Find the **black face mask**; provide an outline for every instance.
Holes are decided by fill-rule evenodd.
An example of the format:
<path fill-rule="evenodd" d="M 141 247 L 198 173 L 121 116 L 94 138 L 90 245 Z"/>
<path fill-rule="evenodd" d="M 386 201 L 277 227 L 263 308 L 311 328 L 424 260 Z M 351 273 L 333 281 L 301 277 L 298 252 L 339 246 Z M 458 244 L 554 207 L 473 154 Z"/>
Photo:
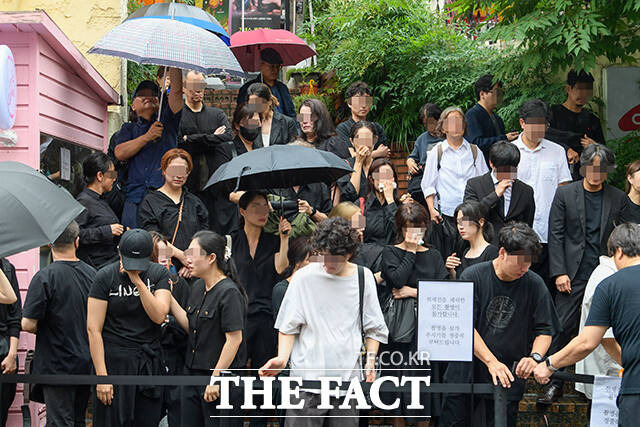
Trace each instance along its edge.
<path fill-rule="evenodd" d="M 243 126 L 240 126 L 240 135 L 245 139 L 249 141 L 253 141 L 257 138 L 261 131 L 261 128 L 257 127 L 248 128 Z"/>

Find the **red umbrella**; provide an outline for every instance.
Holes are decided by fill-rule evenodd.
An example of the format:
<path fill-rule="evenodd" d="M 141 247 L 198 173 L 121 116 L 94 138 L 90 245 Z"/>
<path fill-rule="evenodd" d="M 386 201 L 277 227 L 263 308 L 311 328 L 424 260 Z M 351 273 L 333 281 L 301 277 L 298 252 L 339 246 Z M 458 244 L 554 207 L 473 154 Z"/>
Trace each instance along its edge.
<path fill-rule="evenodd" d="M 283 60 L 283 65 L 287 66 L 296 64 L 303 60 L 316 55 L 315 51 L 307 45 L 305 41 L 289 31 L 276 29 L 259 29 L 254 31 L 237 32 L 231 35 L 231 49 L 240 64 L 245 71 L 259 71 L 260 59 L 260 50 L 268 48 L 273 48 L 279 53 Z"/>

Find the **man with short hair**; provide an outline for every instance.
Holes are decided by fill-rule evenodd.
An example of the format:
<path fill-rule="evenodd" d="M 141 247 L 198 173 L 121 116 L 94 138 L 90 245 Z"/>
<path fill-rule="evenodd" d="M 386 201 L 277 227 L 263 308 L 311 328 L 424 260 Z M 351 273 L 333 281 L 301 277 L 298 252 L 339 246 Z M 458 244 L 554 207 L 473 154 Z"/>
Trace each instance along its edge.
<path fill-rule="evenodd" d="M 572 70 L 568 72 L 566 88 L 567 98 L 563 104 L 558 104 L 551 107 L 551 113 L 550 126 L 547 133 L 548 138 L 564 147 L 567 152 L 567 159 L 571 165 L 579 165 L 579 157 L 585 147 L 594 143 L 606 144 L 600 121 L 595 115 L 584 107 L 590 100 L 593 94 L 593 85 L 594 79 L 592 75 L 584 70 L 578 72 Z M 574 168 L 572 176 L 576 180 L 581 180 L 578 168 Z"/>
<path fill-rule="evenodd" d="M 87 305 L 89 290 L 97 273 L 95 269 L 77 258 L 76 252 L 79 242 L 79 226 L 74 220 L 56 240 L 51 247 L 53 263 L 42 269 L 33 277 L 28 289 L 23 309 L 22 330 L 36 334 L 36 342 L 33 375 L 90 375 L 92 368 L 87 331 Z M 51 426 L 72 426 L 79 427 L 85 425 L 85 416 L 90 390 L 89 385 L 42 385 L 46 408 L 46 425 Z"/>
<path fill-rule="evenodd" d="M 538 98 L 524 102 L 520 109 L 520 125 L 523 131 L 513 143 L 519 150 L 521 155 L 517 177 L 522 181 L 532 187 L 534 191 L 535 211 L 533 223 L 533 228 L 541 239 L 542 248 L 538 259 L 531 269 L 541 276 L 547 285 L 553 296 L 555 288 L 549 281 L 548 248 L 548 227 L 549 213 L 554 195 L 558 187 L 571 182 L 571 176 L 562 147 L 544 138 L 548 126 L 549 110 L 547 104 Z"/>
<path fill-rule="evenodd" d="M 536 273 L 529 271 L 532 261 L 540 250 L 539 238 L 528 225 L 521 223 L 510 223 L 501 230 L 499 236 L 499 256 L 494 260 L 474 265 L 463 271 L 459 280 L 474 282 L 474 362 L 450 362 L 445 375 L 445 382 L 450 383 L 489 383 L 507 388 L 507 426 L 515 427 L 519 402 L 525 390 L 525 382 L 530 376 L 539 361 L 543 360 L 558 326 L 557 318 L 551 297 L 543 281 Z M 471 425 L 471 403 L 469 395 L 446 395 L 439 425 L 445 427 Z M 494 426 L 493 398 L 477 397 L 472 420 L 479 425 Z"/>
<path fill-rule="evenodd" d="M 556 351 L 565 346 L 577 333 L 580 315 L 580 309 L 587 281 L 598 263 L 599 256 L 607 254 L 607 241 L 614 227 L 630 219 L 626 194 L 620 190 L 605 183 L 608 173 L 615 169 L 615 154 L 608 147 L 598 144 L 591 144 L 581 153 L 581 173 L 584 180 L 559 188 L 555 195 L 549 214 L 549 255 L 550 277 L 555 283 L 557 290 L 555 302 L 563 331 L 554 338 L 552 349 Z M 546 404 L 551 403 L 562 395 L 562 381 L 554 379 L 537 401 Z"/>
<path fill-rule="evenodd" d="M 485 158 L 489 159 L 489 148 L 496 142 L 503 140 L 514 141 L 518 136 L 518 132 L 512 132 L 506 133 L 503 121 L 499 115 L 495 112 L 496 108 L 502 103 L 503 95 L 502 82 L 498 81 L 494 81 L 493 75 L 487 74 L 480 77 L 475 83 L 474 87 L 478 103 L 468 110 L 466 114 L 466 118 L 468 125 L 467 132 L 465 136 L 468 141 L 478 146 L 483 152 Z"/>
<path fill-rule="evenodd" d="M 214 213 L 215 208 L 212 196 L 203 190 L 214 169 L 215 146 L 233 140 L 233 134 L 226 114 L 220 108 L 206 106 L 203 101 L 206 83 L 204 74 L 191 70 L 186 73 L 183 79 L 185 99 L 178 135 L 178 147 L 186 150 L 191 156 L 193 160 L 193 168 L 186 181 L 186 186 L 190 192 L 197 195 L 203 201 L 209 212 Z"/>
<path fill-rule="evenodd" d="M 172 90 L 166 95 L 167 103 L 163 103 L 160 119 L 158 117 L 160 90 L 157 84 L 149 80 L 142 81 L 133 93 L 131 108 L 136 115 L 136 121 L 124 123 L 117 135 L 114 150 L 115 159 L 128 162 L 128 171 L 126 197 L 122 215 L 122 223 L 125 227 L 138 228 L 138 215 L 139 205 L 149 189 L 157 189 L 165 183 L 160 170 L 160 161 L 165 152 L 176 147 L 178 130 L 180 122 L 183 104 L 182 95 L 182 74 L 180 70 L 175 68 L 169 68 Z"/>
<path fill-rule="evenodd" d="M 603 280 L 596 289 L 592 300 L 590 312 L 583 329 L 580 334 L 560 350 L 552 354 L 535 368 L 534 375 L 537 381 L 542 384 L 547 383 L 553 372 L 560 368 L 572 365 L 592 352 L 601 342 L 608 328 L 612 328 L 615 337 L 619 344 L 619 349 L 614 355 L 614 359 L 623 367 L 622 382 L 617 401 L 618 409 L 618 425 L 624 427 L 637 426 L 640 418 L 640 317 L 638 313 L 640 306 L 640 288 L 637 283 L 640 272 L 640 224 L 626 223 L 615 227 L 608 241 L 608 248 L 619 271 Z"/>
<path fill-rule="evenodd" d="M 495 241 L 501 229 L 509 222 L 523 222 L 532 227 L 535 214 L 535 205 L 533 188 L 517 179 L 517 171 L 520 160 L 520 152 L 516 146 L 507 141 L 499 141 L 491 146 L 489 163 L 491 171 L 484 175 L 472 178 L 467 181 L 464 196 L 464 201 L 478 201 L 484 206 L 487 212 L 486 220 L 492 223 Z"/>
<path fill-rule="evenodd" d="M 345 97 L 347 104 L 351 111 L 351 115 L 349 119 L 337 125 L 336 130 L 338 137 L 336 142 L 336 146 L 331 146 L 330 150 L 342 158 L 346 159 L 351 157 L 349 150 L 352 145 L 350 139 L 351 128 L 356 123 L 367 119 L 373 103 L 372 91 L 366 82 L 358 81 L 351 84 L 345 93 Z M 372 122 L 376 129 L 378 138 L 373 148 L 372 158 L 390 157 L 390 148 L 383 128 L 378 122 Z"/>
<path fill-rule="evenodd" d="M 318 225 L 311 239 L 311 244 L 320 257 L 296 272 L 288 288 L 278 314 L 275 326 L 279 331 L 278 356 L 268 361 L 259 371 L 259 376 L 274 376 L 284 369 L 291 357 L 291 376 L 300 376 L 304 380 L 315 380 L 324 376 L 340 377 L 347 382 L 354 378 L 362 379 L 360 353 L 364 335 L 367 354 L 366 369 L 366 382 L 375 381 L 375 358 L 380 343 L 387 343 L 388 332 L 377 297 L 375 278 L 369 269 L 355 265 L 349 261 L 357 253 L 360 242 L 358 233 L 345 218 L 337 217 L 325 220 Z M 358 410 L 353 407 L 347 409 L 339 408 L 340 399 L 331 396 L 330 403 L 335 409 L 319 409 L 320 399 L 319 390 L 303 390 L 299 397 L 305 400 L 303 409 L 287 410 L 287 422 L 286 426 L 322 426 L 323 417 L 339 417 L 339 426 L 358 426 Z"/>
<path fill-rule="evenodd" d="M 296 113 L 291 96 L 287 87 L 284 83 L 278 80 L 278 76 L 282 67 L 283 61 L 281 55 L 273 48 L 260 49 L 260 75 L 256 78 L 245 83 L 239 90 L 237 100 L 237 105 L 248 101 L 247 93 L 249 86 L 255 83 L 263 83 L 270 87 L 272 94 L 277 98 L 279 106 L 274 106 L 275 111 L 290 117 L 296 120 Z"/>

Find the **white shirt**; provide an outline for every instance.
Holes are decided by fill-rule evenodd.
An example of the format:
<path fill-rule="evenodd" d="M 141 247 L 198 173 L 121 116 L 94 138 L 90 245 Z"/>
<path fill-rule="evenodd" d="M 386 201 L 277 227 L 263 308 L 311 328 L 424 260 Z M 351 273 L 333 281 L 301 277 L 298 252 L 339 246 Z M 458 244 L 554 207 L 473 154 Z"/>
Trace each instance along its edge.
<path fill-rule="evenodd" d="M 348 382 L 352 378 L 357 377 L 362 380 L 360 354 L 362 339 L 360 331 L 359 308 L 359 289 L 357 269 L 353 275 L 345 277 L 327 274 L 321 263 L 312 262 L 295 273 L 285 295 L 275 323 L 275 328 L 285 334 L 293 334 L 297 335 L 290 357 L 291 368 L 290 377 L 300 377 L 304 380 L 316 380 L 320 376 L 337 376 Z M 370 270 L 365 268 L 365 283 L 363 301 L 363 322 L 365 337 L 373 339 L 381 343 L 387 343 L 388 330 L 379 304 L 374 277 Z"/>
<path fill-rule="evenodd" d="M 583 359 L 576 363 L 576 374 L 582 374 L 608 376 L 617 376 L 621 366 L 616 363 L 609 355 L 600 343 L 595 350 Z M 604 256 L 600 256 L 600 263 L 593 271 L 587 283 L 582 303 L 579 331 L 582 331 L 587 319 L 595 290 L 602 280 L 614 274 L 617 270 L 615 263 L 611 258 Z M 575 383 L 575 389 L 585 394 L 587 398 L 592 399 L 593 384 Z M 612 328 L 608 328 L 603 337 L 604 338 L 614 338 Z"/>
<path fill-rule="evenodd" d="M 532 187 L 534 191 L 535 213 L 533 227 L 543 243 L 547 243 L 549 215 L 552 202 L 559 184 L 572 181 L 564 149 L 559 145 L 543 138 L 536 148 L 532 150 L 527 147 L 522 140 L 522 133 L 513 143 L 520 149 L 521 158 L 518 167 L 517 178 Z"/>
<path fill-rule="evenodd" d="M 485 174 L 488 170 L 482 151 L 478 147 L 475 165 L 470 143 L 464 138 L 461 146 L 457 149 L 452 148 L 446 140 L 439 142 L 442 147 L 442 155 L 440 163 L 440 170 L 437 169 L 438 146 L 434 146 L 427 154 L 421 186 L 425 198 L 431 195 L 438 194 L 441 213 L 448 216 L 453 216 L 455 209 L 463 200 L 466 183 L 468 179 Z"/>
<path fill-rule="evenodd" d="M 263 147 L 268 147 L 270 143 L 270 133 L 266 134 L 262 133 L 262 139 Z"/>
<path fill-rule="evenodd" d="M 503 199 L 504 209 L 503 216 L 506 217 L 509 210 L 512 192 L 512 186 L 511 186 L 507 188 L 506 188 L 504 193 L 503 195 Z M 495 187 L 499 182 L 499 181 L 496 176 L 495 172 L 492 171 L 491 176 Z"/>

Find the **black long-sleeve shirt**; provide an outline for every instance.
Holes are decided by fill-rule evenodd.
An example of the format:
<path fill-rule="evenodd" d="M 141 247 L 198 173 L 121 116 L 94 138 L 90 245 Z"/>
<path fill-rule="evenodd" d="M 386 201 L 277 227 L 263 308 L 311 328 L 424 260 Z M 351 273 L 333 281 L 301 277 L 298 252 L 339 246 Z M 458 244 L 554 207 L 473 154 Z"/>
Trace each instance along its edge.
<path fill-rule="evenodd" d="M 18 282 L 16 274 L 15 268 L 9 261 L 4 258 L 0 259 L 0 267 L 9 281 L 16 295 L 17 299 L 13 304 L 6 305 L 4 304 L 0 304 L 0 337 L 14 337 L 18 338 L 21 330 L 22 305 Z"/>
<path fill-rule="evenodd" d="M 214 169 L 214 162 L 215 146 L 234 138 L 227 116 L 220 108 L 208 107 L 203 104 L 201 111 L 195 113 L 185 104 L 182 113 L 182 117 L 178 134 L 178 148 L 185 149 L 193 158 L 193 168 L 187 180 L 186 186 L 193 194 L 201 191 Z M 223 124 L 226 128 L 224 134 L 214 135 L 215 130 Z M 185 134 L 187 138 L 184 140 Z"/>
<path fill-rule="evenodd" d="M 397 207 L 396 203 L 385 203 L 383 206 L 375 195 L 370 194 L 364 206 L 364 215 L 366 218 L 366 225 L 363 233 L 364 237 L 363 239 L 365 243 L 372 243 L 380 245 L 385 245 L 394 243 L 395 233 L 395 215 L 397 211 Z"/>
<path fill-rule="evenodd" d="M 92 190 L 85 188 L 77 197 L 77 201 L 86 208 L 76 219 L 80 229 L 80 243 L 77 254 L 78 258 L 97 269 L 118 259 L 117 244 L 119 238 L 114 238 L 110 224 L 118 224 L 120 221 L 107 202 L 97 193 Z"/>
<path fill-rule="evenodd" d="M 417 289 L 419 280 L 443 280 L 449 278 L 449 273 L 446 268 L 441 255 L 436 249 L 413 253 L 394 246 L 387 246 L 383 249 L 381 269 L 383 278 L 386 282 L 388 287 L 399 289 L 406 285 Z"/>

